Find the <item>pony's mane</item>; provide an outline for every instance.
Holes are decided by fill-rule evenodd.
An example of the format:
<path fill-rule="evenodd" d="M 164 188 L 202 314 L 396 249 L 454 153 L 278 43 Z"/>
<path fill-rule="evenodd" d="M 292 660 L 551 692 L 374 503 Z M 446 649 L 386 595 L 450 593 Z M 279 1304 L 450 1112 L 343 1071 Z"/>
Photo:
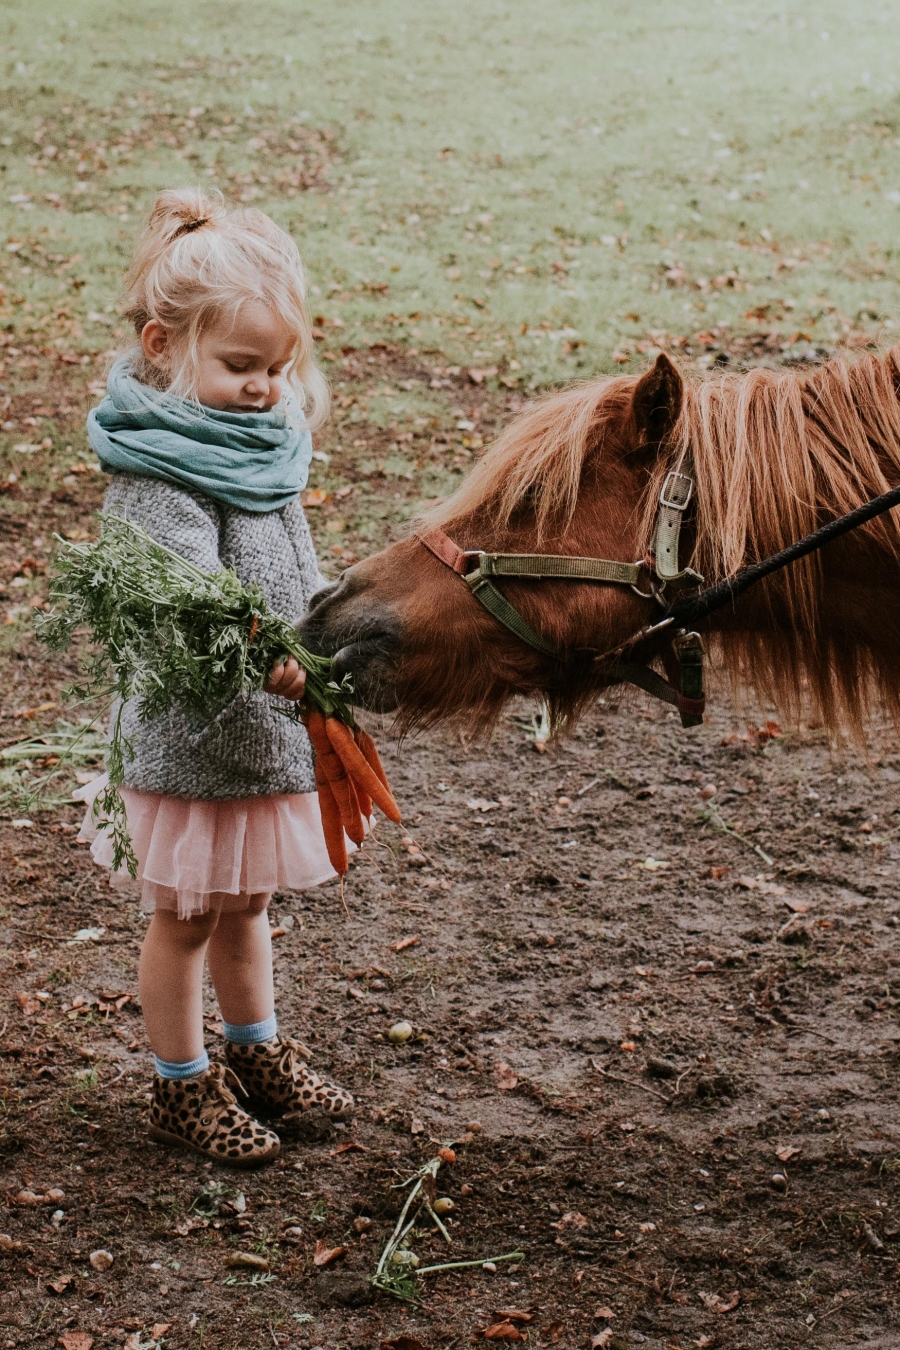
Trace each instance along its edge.
<path fill-rule="evenodd" d="M 454 494 L 425 514 L 424 521 L 433 526 L 445 526 L 475 512 L 489 512 L 491 524 L 503 528 L 526 499 L 535 517 L 539 540 L 550 523 L 568 522 L 576 506 L 586 457 L 602 450 L 606 429 L 618 427 L 629 407 L 635 376 L 614 376 L 578 385 L 540 398 L 513 421 L 479 461 Z"/>
<path fill-rule="evenodd" d="M 641 538 L 650 543 L 660 486 L 668 469 L 690 458 L 696 483 L 694 567 L 710 582 L 732 574 L 746 563 L 773 554 L 823 523 L 900 483 L 900 347 L 886 353 L 836 359 L 814 369 L 756 369 L 740 374 L 687 376 L 681 416 L 659 457 L 637 510 L 643 519 Z M 749 685 L 791 717 L 804 711 L 860 735 L 873 693 L 896 719 L 900 713 L 900 667 L 888 641 L 880 648 L 836 630 L 824 591 L 822 559 L 818 553 L 769 579 L 760 589 L 771 607 L 791 615 L 790 625 L 766 624 L 766 633 L 734 633 L 720 643 L 724 664 L 735 688 Z M 542 398 L 510 424 L 454 495 L 427 514 L 430 524 L 445 526 L 477 512 L 502 528 L 526 501 L 536 520 L 538 544 L 552 521 L 554 535 L 573 514 L 588 457 L 603 454 L 615 437 L 621 455 L 629 450 L 621 435 L 638 377 L 614 375 Z M 870 543 L 900 563 L 900 523 L 890 513 L 864 527 Z"/>

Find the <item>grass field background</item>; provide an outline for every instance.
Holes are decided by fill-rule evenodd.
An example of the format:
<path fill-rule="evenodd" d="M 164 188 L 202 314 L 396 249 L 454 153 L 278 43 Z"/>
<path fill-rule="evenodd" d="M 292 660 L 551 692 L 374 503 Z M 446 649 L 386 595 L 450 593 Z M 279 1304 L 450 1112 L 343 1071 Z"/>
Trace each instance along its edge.
<path fill-rule="evenodd" d="M 783 352 L 883 329 L 900 311 L 897 252 L 900 217 L 900 70 L 895 62 L 899 4 L 679 3 L 655 0 L 632 4 L 569 0 L 562 4 L 378 0 L 328 6 L 274 1 L 263 9 L 226 2 L 136 6 L 111 0 L 7 0 L 2 141 L 3 323 L 17 333 L 35 330 L 62 349 L 103 350 L 116 337 L 118 288 L 136 227 L 159 187 L 200 181 L 268 210 L 295 234 L 308 267 L 314 304 L 328 338 L 356 344 L 386 339 L 439 350 L 451 361 L 488 369 L 525 388 L 642 359 L 648 345 L 705 331 L 776 331 Z"/>

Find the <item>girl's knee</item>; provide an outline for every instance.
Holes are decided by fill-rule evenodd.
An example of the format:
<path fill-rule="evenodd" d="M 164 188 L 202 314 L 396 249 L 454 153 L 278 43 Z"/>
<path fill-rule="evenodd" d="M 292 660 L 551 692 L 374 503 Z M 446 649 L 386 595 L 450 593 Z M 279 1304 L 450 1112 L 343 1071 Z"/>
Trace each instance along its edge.
<path fill-rule="evenodd" d="M 219 917 L 218 912 L 212 910 L 202 914 L 197 914 L 185 919 L 179 918 L 173 911 L 157 910 L 153 918 L 153 925 L 157 932 L 164 933 L 167 939 L 178 946 L 187 947 L 198 947 L 206 944 L 216 927 Z"/>

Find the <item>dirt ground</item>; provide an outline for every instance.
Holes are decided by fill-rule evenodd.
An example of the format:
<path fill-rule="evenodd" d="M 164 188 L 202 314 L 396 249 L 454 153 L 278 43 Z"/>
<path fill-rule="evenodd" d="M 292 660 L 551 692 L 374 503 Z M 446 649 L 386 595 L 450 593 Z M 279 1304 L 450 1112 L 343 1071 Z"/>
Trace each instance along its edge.
<path fill-rule="evenodd" d="M 601 704 L 573 738 L 536 754 L 526 708 L 513 709 L 487 747 L 441 732 L 396 746 L 386 726 L 373 725 L 407 825 L 384 828 L 349 871 L 344 917 L 337 886 L 277 897 L 272 907 L 281 1029 L 309 1043 L 315 1064 L 355 1091 L 360 1111 L 351 1126 L 285 1142 L 281 1158 L 263 1173 L 238 1175 L 148 1142 L 143 1121 L 151 1066 L 137 1002 L 136 961 L 145 921 L 74 840 L 79 808 L 1 815 L 0 1147 L 4 1204 L 0 1243 L 0 1350 L 63 1345 L 65 1350 L 256 1350 L 297 1347 L 441 1350 L 483 1339 L 562 1347 L 898 1347 L 900 1121 L 897 1114 L 900 896 L 897 887 L 900 758 L 892 732 L 874 733 L 871 756 L 834 755 L 816 731 L 793 737 L 757 715 L 752 726 L 717 692 L 706 726 L 690 731 L 639 695 Z M 4 605 L 38 596 L 50 530 L 89 531 L 101 483 L 81 472 L 50 487 L 9 485 L 3 523 Z M 442 1166 L 437 1189 L 457 1204 L 446 1221 L 453 1245 L 425 1226 L 412 1240 L 422 1265 L 523 1254 L 520 1259 L 418 1277 L 421 1306 L 404 1305 L 368 1284 L 407 1193 L 401 1184 L 448 1142 L 458 1158 Z M 5 663 L 0 740 L 6 745 L 60 715 L 49 708 L 66 676 L 23 631 Z M 386 518 L 397 495 L 396 482 L 375 474 L 369 485 Z M 470 389 L 466 411 L 497 419 L 509 409 Z M 414 1038 L 394 1046 L 385 1033 L 399 1019 L 412 1023 Z M 227 1264 L 240 1251 L 266 1258 L 269 1270 Z M 347 1251 L 325 1267 L 313 1264 L 318 1244 Z M 217 1013 L 209 1002 L 209 1049 L 217 1049 Z M 338 562 L 367 545 L 345 538 Z M 113 1255 L 105 1271 L 89 1261 L 98 1249 Z M 327 506 L 314 522 L 325 546 Z"/>

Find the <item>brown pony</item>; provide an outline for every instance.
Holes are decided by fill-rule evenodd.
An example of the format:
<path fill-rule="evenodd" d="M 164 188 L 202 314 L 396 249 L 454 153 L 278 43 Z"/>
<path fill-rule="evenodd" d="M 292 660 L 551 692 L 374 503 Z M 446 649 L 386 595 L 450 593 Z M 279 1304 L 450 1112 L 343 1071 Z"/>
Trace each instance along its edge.
<path fill-rule="evenodd" d="M 633 561 L 647 554 L 661 485 L 668 470 L 691 458 L 695 489 L 680 556 L 713 583 L 770 554 L 900 482 L 900 348 L 851 363 L 838 359 L 812 371 L 764 369 L 685 381 L 665 355 L 645 375 L 604 378 L 546 397 L 518 416 L 452 497 L 427 515 L 422 528 L 440 527 L 463 549 L 567 554 Z M 660 616 L 658 606 L 622 585 L 505 578 L 499 586 L 533 628 L 572 655 L 561 663 L 530 648 L 482 608 L 465 583 L 412 536 L 355 566 L 315 597 L 304 630 L 305 642 L 334 657 L 336 675 L 351 674 L 359 703 L 382 710 L 397 709 L 405 727 L 462 716 L 470 726 L 485 727 L 513 694 L 542 693 L 558 718 L 572 717 L 612 680 L 592 660 Z M 888 514 L 765 581 L 704 626 L 731 681 L 749 686 L 791 718 L 803 710 L 833 727 L 860 734 L 871 702 L 900 713 L 900 522 Z M 650 663 L 666 660 L 670 636 L 660 634 L 629 655 Z"/>

